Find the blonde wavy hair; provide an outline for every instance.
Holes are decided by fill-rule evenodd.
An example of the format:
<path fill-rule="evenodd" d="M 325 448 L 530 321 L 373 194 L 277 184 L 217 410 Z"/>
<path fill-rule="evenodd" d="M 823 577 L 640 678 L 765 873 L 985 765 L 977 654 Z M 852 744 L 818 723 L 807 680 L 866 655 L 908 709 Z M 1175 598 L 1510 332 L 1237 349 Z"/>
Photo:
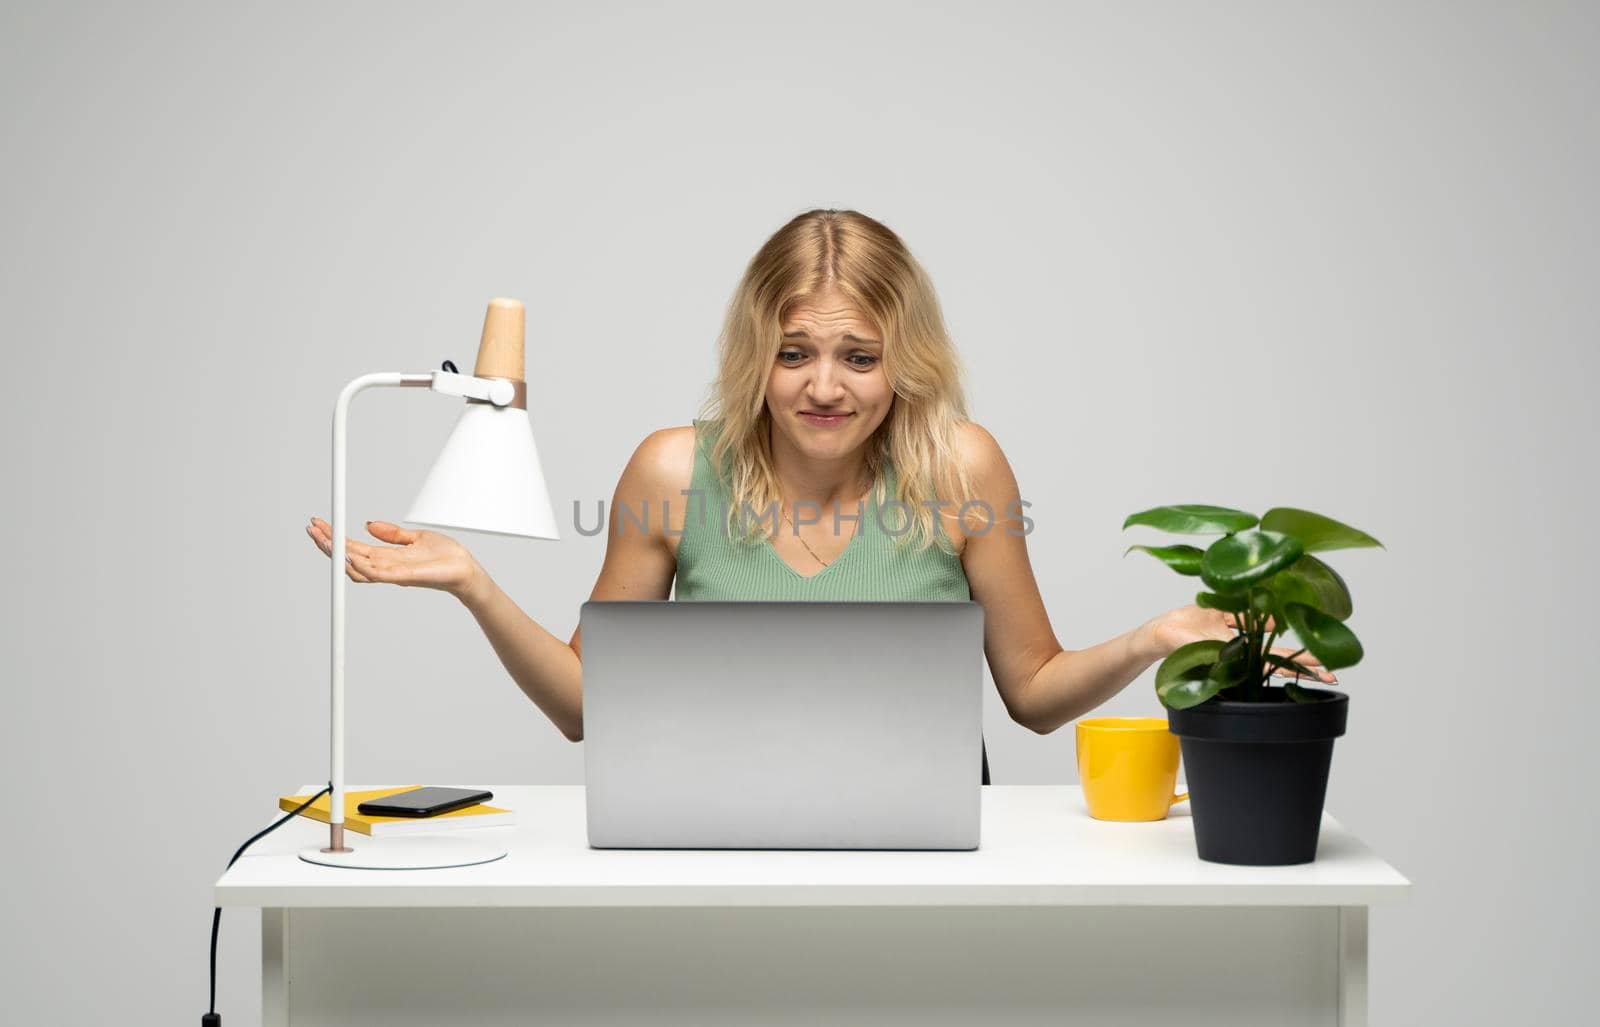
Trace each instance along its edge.
<path fill-rule="evenodd" d="M 883 367 L 894 393 L 888 415 L 868 442 L 865 456 L 879 510 L 887 502 L 884 464 L 891 461 L 896 471 L 895 499 L 907 505 L 882 514 L 898 545 L 954 549 L 927 502 L 941 501 L 954 511 L 973 494 L 956 446 L 957 425 L 966 420 L 961 364 L 945 326 L 931 281 L 900 238 L 882 223 L 853 210 L 815 209 L 796 216 L 766 241 L 750 261 L 730 302 L 719 341 L 719 371 L 701 416 L 715 424 L 719 435 L 710 457 L 730 486 L 729 537 L 750 541 L 767 538 L 763 517 L 749 515 L 783 502 L 772 460 L 766 386 L 782 342 L 782 322 L 797 302 L 834 286 L 873 321 L 883 338 Z M 901 530 L 909 512 L 909 530 Z"/>

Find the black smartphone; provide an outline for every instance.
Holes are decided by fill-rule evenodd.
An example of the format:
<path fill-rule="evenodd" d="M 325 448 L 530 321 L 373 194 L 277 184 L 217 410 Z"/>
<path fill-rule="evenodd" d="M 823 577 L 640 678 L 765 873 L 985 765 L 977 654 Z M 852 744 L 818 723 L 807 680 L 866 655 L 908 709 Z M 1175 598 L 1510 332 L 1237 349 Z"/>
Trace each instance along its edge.
<path fill-rule="evenodd" d="M 360 803 L 357 810 L 363 814 L 382 816 L 428 817 L 487 801 L 493 798 L 491 791 L 443 787 L 420 787 L 415 789 Z"/>

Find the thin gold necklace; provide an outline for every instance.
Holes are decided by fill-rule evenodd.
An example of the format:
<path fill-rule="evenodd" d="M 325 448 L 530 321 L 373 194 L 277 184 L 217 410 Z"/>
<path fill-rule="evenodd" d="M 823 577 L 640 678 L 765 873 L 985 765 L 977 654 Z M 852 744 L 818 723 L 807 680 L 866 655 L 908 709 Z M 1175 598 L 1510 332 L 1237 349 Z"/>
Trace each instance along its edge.
<path fill-rule="evenodd" d="M 788 516 L 787 511 L 780 507 L 780 513 L 793 529 L 795 537 L 812 557 L 824 568 L 830 565 L 830 562 L 822 560 L 809 545 L 800 534 L 798 528 Z M 860 509 L 860 501 L 858 497 L 858 513 L 852 528 L 851 542 L 859 531 L 859 526 L 862 513 Z M 848 549 L 849 542 L 845 548 Z"/>

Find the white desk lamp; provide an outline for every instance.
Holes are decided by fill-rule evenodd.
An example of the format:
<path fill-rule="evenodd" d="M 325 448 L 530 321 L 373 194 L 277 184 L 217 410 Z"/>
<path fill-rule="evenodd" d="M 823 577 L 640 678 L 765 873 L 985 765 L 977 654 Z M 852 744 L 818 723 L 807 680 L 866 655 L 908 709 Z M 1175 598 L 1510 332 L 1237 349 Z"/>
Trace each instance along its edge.
<path fill-rule="evenodd" d="M 352 380 L 339 394 L 334 412 L 332 469 L 331 750 L 330 834 L 328 847 L 302 850 L 300 859 L 325 866 L 377 869 L 417 869 L 472 865 L 502 858 L 508 850 L 502 843 L 470 837 L 480 829 L 448 834 L 369 839 L 352 849 L 345 840 L 344 690 L 346 554 L 346 421 L 351 398 L 365 389 L 381 386 L 424 388 L 465 399 L 467 404 L 405 519 L 408 523 L 553 540 L 560 539 L 526 409 L 523 304 L 507 298 L 489 302 L 473 377 L 450 372 L 368 374 Z"/>

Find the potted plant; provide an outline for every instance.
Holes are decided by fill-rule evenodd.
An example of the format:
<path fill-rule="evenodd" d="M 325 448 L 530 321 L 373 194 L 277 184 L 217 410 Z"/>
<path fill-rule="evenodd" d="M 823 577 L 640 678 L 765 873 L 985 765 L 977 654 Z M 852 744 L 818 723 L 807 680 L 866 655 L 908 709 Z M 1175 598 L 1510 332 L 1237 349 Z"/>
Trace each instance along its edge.
<path fill-rule="evenodd" d="M 1187 775 L 1198 856 L 1205 861 L 1244 865 L 1280 865 L 1311 862 L 1315 856 L 1334 740 L 1345 732 L 1349 697 L 1330 690 L 1301 686 L 1299 676 L 1316 676 L 1295 658 L 1308 650 L 1329 671 L 1352 666 L 1362 658 L 1362 645 L 1347 625 L 1353 604 L 1344 580 L 1313 552 L 1382 545 L 1368 534 L 1318 514 L 1293 508 L 1273 508 L 1260 517 L 1229 508 L 1193 504 L 1158 507 L 1128 516 L 1123 527 L 1142 525 L 1185 535 L 1219 534 L 1204 550 L 1190 544 L 1129 547 L 1155 557 L 1181 575 L 1200 578 L 1206 588 L 1194 600 L 1201 607 L 1231 612 L 1238 633 L 1229 641 L 1209 639 L 1187 643 L 1169 654 L 1156 671 L 1155 688 L 1168 711 L 1169 729 L 1178 736 Z M 1302 646 L 1287 656 L 1273 651 L 1273 643 L 1287 626 Z M 1280 687 L 1269 681 L 1275 673 L 1295 676 Z"/>

